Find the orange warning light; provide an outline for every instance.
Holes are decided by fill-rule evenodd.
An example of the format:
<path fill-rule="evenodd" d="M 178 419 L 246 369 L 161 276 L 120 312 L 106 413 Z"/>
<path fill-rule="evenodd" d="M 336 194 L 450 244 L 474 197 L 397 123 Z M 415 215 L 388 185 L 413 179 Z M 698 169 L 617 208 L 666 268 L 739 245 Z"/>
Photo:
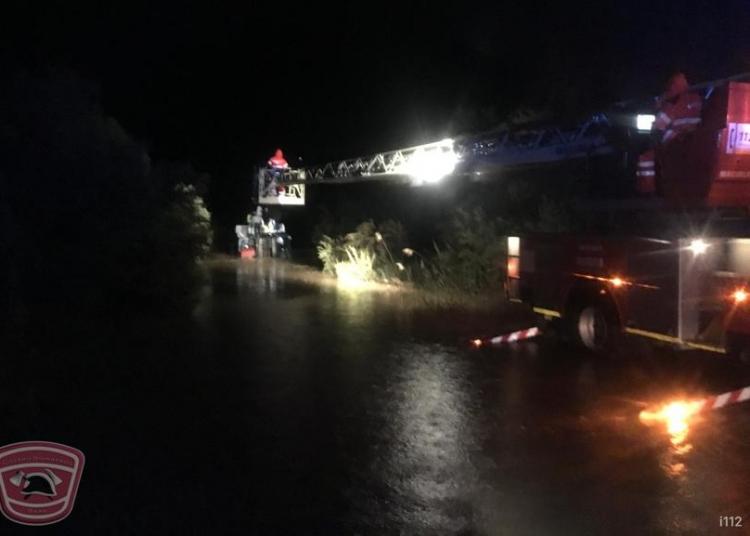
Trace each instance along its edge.
<path fill-rule="evenodd" d="M 510 278 L 519 278 L 520 274 L 520 266 L 518 257 L 509 257 L 507 263 L 507 276 Z"/>
<path fill-rule="evenodd" d="M 691 419 L 703 408 L 703 402 L 699 400 L 695 401 L 674 401 L 664 405 L 655 411 L 643 410 L 639 416 L 640 420 L 645 424 L 649 424 L 652 422 L 660 422 L 664 424 L 672 442 L 675 446 L 683 443 L 687 435 Z"/>

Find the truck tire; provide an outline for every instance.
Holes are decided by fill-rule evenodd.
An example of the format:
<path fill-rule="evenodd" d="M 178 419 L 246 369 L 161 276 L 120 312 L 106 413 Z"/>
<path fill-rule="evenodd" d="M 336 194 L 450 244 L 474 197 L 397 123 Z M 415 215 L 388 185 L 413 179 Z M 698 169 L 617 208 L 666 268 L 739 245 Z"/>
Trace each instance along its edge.
<path fill-rule="evenodd" d="M 580 308 L 576 317 L 574 326 L 578 341 L 586 348 L 595 353 L 608 353 L 615 349 L 619 331 L 616 320 L 609 307 L 599 301 L 594 303 L 587 304 Z"/>
<path fill-rule="evenodd" d="M 750 337 L 743 335 L 733 333 L 729 333 L 727 340 L 727 351 L 728 355 L 746 365 L 750 363 Z"/>

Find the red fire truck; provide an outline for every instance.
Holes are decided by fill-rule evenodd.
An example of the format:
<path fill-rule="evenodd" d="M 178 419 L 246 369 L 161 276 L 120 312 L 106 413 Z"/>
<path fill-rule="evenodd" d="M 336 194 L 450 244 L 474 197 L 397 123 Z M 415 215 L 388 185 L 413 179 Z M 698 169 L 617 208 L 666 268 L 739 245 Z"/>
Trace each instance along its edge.
<path fill-rule="evenodd" d="M 632 230 L 626 236 L 604 235 L 535 234 L 507 237 L 507 291 L 510 300 L 525 303 L 540 315 L 555 322 L 587 348 L 597 351 L 610 351 L 625 334 L 649 338 L 683 347 L 748 356 L 750 347 L 750 218 L 747 211 L 750 206 L 750 83 L 731 81 L 715 86 L 705 95 L 701 124 L 694 132 L 657 149 L 659 199 L 651 202 L 652 223 L 639 229 L 634 215 Z"/>

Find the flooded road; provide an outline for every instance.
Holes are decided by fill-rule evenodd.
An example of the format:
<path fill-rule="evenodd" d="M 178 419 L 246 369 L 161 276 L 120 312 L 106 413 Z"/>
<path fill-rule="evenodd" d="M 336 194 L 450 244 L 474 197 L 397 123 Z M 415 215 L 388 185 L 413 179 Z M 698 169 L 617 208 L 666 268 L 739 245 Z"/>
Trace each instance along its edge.
<path fill-rule="evenodd" d="M 212 268 L 212 282 L 191 318 L 157 325 L 132 317 L 96 331 L 100 336 L 38 334 L 35 343 L 13 352 L 26 352 L 23 362 L 12 361 L 3 374 L 3 443 L 43 438 L 77 446 L 88 458 L 74 514 L 55 528 L 65 534 L 703 534 L 743 533 L 744 528 L 720 528 L 720 516 L 738 516 L 750 527 L 750 402 L 692 418 L 686 430 L 670 435 L 662 425 L 645 426 L 637 417 L 648 404 L 717 393 L 750 384 L 750 370 L 712 356 L 639 349 L 624 361 L 597 360 L 543 338 L 489 350 L 474 350 L 465 341 L 476 336 L 493 335 L 519 326 L 518 314 L 504 311 L 491 316 L 425 311 L 402 305 L 399 294 L 355 293 L 295 280 L 283 265 L 224 262 Z M 15 529 L 3 520 L 1 533 Z"/>

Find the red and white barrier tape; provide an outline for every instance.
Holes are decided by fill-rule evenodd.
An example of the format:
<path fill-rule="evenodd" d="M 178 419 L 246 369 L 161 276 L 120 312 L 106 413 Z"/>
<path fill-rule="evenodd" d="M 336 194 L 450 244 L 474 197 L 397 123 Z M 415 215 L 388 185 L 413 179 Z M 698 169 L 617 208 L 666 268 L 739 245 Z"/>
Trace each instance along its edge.
<path fill-rule="evenodd" d="M 539 327 L 533 327 L 528 329 L 516 331 L 511 333 L 497 336 L 487 339 L 474 339 L 470 342 L 477 348 L 485 344 L 500 345 L 498 344 L 510 343 L 535 337 L 541 334 Z"/>
<path fill-rule="evenodd" d="M 504 335 L 500 335 L 492 338 L 488 341 L 492 344 L 500 344 L 508 342 L 513 342 L 526 339 L 532 338 L 537 336 L 541 333 L 538 327 L 533 327 L 528 329 L 524 330 L 517 331 L 509 334 Z"/>
<path fill-rule="evenodd" d="M 737 390 L 724 393 L 714 396 L 708 397 L 700 401 L 700 407 L 697 411 L 707 411 L 719 409 L 729 405 L 744 402 L 750 399 L 750 386 Z"/>
<path fill-rule="evenodd" d="M 645 409 L 639 413 L 639 419 L 646 424 L 661 421 L 667 424 L 667 430 L 673 434 L 679 434 L 687 430 L 687 422 L 690 417 L 705 412 L 720 409 L 730 405 L 750 400 L 750 386 L 740 389 L 701 399 L 689 401 L 676 401 L 663 405 L 657 409 Z"/>

